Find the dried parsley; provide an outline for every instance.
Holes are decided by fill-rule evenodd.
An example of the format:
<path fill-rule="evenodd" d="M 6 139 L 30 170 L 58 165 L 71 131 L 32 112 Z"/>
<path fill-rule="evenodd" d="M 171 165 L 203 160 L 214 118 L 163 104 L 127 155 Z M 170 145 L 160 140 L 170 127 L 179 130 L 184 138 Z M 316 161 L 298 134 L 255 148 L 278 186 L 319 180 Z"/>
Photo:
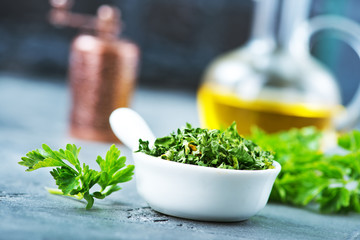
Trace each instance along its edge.
<path fill-rule="evenodd" d="M 213 129 L 213 130 L 198 128 L 193 128 L 188 122 L 185 127 L 174 132 L 167 136 L 161 138 L 157 138 L 152 149 L 149 146 L 149 142 L 139 139 L 139 148 L 136 152 L 142 152 L 146 154 L 181 163 L 210 167 L 227 169 L 248 170 L 260 170 L 272 168 L 273 156 L 269 151 L 264 151 L 255 143 L 240 136 L 237 131 L 235 122 L 229 127 L 223 131 Z"/>

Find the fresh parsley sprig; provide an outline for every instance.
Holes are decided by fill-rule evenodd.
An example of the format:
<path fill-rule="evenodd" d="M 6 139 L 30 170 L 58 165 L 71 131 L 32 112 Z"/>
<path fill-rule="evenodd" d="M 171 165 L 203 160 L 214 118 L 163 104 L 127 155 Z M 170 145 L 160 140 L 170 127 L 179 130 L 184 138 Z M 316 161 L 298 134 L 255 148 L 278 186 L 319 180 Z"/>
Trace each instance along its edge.
<path fill-rule="evenodd" d="M 96 161 L 100 167 L 100 172 L 89 168 L 85 163 L 81 164 L 78 157 L 81 148 L 77 148 L 74 144 L 67 144 L 66 149 L 61 149 L 55 151 L 45 144 L 43 144 L 41 149 L 33 150 L 26 154 L 26 157 L 22 157 L 19 164 L 28 167 L 27 171 L 33 171 L 40 168 L 49 167 L 55 168 L 50 172 L 55 180 L 60 191 L 49 190 L 50 193 L 64 195 L 80 199 L 84 198 L 87 202 L 86 209 L 90 209 L 94 203 L 94 198 L 102 199 L 108 196 L 112 193 L 121 189 L 117 184 L 125 182 L 132 180 L 134 165 L 125 165 L 126 157 L 120 155 L 120 150 L 114 145 L 111 146 L 104 159 L 100 156 L 97 157 Z M 90 190 L 95 184 L 99 185 L 101 189 L 100 191 L 90 192 Z"/>
<path fill-rule="evenodd" d="M 185 127 L 174 132 L 167 136 L 155 139 L 154 148 L 150 149 L 148 141 L 139 140 L 139 147 L 138 152 L 142 152 L 146 154 L 181 163 L 218 168 L 242 170 L 260 170 L 273 168 L 273 157 L 271 153 L 267 151 L 263 151 L 260 147 L 253 142 L 242 137 L 237 133 L 235 121 L 230 127 L 223 131 L 214 129 L 212 130 L 200 128 L 193 128 L 188 122 Z"/>
<path fill-rule="evenodd" d="M 326 154 L 321 151 L 321 147 L 322 133 L 314 128 L 310 127 L 301 129 L 294 129 L 287 131 L 274 134 L 267 134 L 259 129 L 255 129 L 252 134 L 251 138 L 264 148 L 275 152 L 275 160 L 281 164 L 282 170 L 276 180 L 270 196 L 270 201 L 275 201 L 300 206 L 306 206 L 312 203 L 317 203 L 320 211 L 326 213 L 360 212 L 360 132 L 356 130 L 345 134 L 338 138 L 338 146 L 348 151 L 346 154 Z"/>

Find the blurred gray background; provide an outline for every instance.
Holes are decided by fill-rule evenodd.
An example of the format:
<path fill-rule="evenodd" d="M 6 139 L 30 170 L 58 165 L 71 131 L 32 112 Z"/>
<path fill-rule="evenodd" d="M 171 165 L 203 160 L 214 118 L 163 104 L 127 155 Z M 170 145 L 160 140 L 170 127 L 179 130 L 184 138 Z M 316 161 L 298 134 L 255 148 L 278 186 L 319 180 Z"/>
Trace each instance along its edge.
<path fill-rule="evenodd" d="M 121 8 L 124 22 L 126 26 L 122 35 L 140 45 L 142 53 L 139 84 L 160 87 L 173 87 L 194 90 L 198 87 L 204 70 L 211 60 L 220 54 L 240 46 L 245 43 L 249 36 L 251 25 L 253 4 L 252 0 L 112 0 L 76 0 L 73 11 L 94 14 L 98 6 L 102 4 L 112 4 Z M 78 30 L 66 28 L 56 28 L 48 23 L 47 15 L 50 8 L 48 0 L 0 0 L 0 72 L 30 76 L 41 76 L 50 81 L 66 81 L 69 47 L 72 39 L 78 34 Z M 314 55 L 331 68 L 341 85 L 344 102 L 348 102 L 358 84 L 360 73 L 360 62 L 354 52 L 346 45 L 336 40 L 324 37 L 318 39 L 314 44 Z M 328 13 L 346 16 L 360 23 L 360 0 L 314 0 L 312 5 L 311 16 Z"/>

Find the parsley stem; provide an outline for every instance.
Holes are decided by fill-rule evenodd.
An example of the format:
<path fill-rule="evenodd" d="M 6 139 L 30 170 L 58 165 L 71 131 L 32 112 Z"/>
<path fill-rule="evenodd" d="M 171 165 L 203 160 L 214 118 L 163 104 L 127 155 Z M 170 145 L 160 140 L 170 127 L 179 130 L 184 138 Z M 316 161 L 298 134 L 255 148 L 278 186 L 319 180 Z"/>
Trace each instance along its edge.
<path fill-rule="evenodd" d="M 60 189 L 50 188 L 45 187 L 46 190 L 50 193 L 56 195 L 61 195 L 75 198 L 75 199 L 79 200 L 83 199 L 83 195 L 79 193 L 79 194 L 76 195 L 64 194 Z"/>

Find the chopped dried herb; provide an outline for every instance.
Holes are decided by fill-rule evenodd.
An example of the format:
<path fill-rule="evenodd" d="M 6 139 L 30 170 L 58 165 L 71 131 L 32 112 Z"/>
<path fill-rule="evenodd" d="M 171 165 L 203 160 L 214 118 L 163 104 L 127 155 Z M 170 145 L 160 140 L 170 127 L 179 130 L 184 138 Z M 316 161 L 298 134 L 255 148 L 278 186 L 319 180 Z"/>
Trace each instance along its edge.
<path fill-rule="evenodd" d="M 255 143 L 240 136 L 237 131 L 235 122 L 224 131 L 213 129 L 213 130 L 198 128 L 193 128 L 188 122 L 185 127 L 174 132 L 167 136 L 161 138 L 157 138 L 152 149 L 149 146 L 149 142 L 139 139 L 139 148 L 136 152 L 142 152 L 149 155 L 159 157 L 163 159 L 182 163 L 217 168 L 243 170 L 260 170 L 273 168 L 273 155 L 268 151 L 264 151 Z"/>

